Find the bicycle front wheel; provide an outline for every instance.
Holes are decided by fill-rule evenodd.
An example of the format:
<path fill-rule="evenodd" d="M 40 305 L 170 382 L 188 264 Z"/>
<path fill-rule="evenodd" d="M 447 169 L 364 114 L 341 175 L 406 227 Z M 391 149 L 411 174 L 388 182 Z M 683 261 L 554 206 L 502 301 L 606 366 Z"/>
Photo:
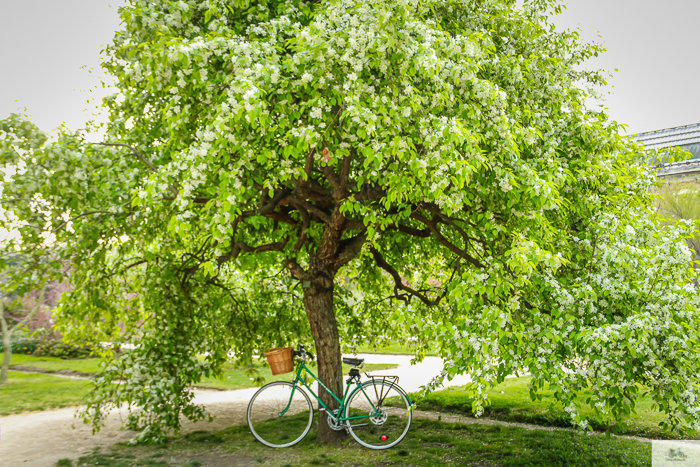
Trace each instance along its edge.
<path fill-rule="evenodd" d="M 313 407 L 310 399 L 303 389 L 288 382 L 279 382 L 268 383 L 255 393 L 248 406 L 247 413 L 247 422 L 252 433 L 260 442 L 270 447 L 279 448 L 288 447 L 298 443 L 309 433 L 313 420 Z"/>
<path fill-rule="evenodd" d="M 391 448 L 400 442 L 407 435 L 412 419 L 412 415 L 408 398 L 403 390 L 399 386 L 387 381 L 375 380 L 366 382 L 352 392 L 346 407 L 345 414 L 348 431 L 355 440 L 362 445 L 369 448 L 379 450 Z"/>

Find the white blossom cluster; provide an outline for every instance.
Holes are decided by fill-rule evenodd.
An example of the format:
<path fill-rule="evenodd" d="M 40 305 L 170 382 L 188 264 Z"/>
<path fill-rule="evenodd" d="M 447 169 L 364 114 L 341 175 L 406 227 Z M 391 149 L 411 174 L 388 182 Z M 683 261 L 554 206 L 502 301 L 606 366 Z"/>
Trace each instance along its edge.
<path fill-rule="evenodd" d="M 564 393 L 563 402 L 574 424 L 585 430 L 590 422 L 582 416 L 575 395 L 580 390 L 591 390 L 592 397 L 589 405 L 605 424 L 614 422 L 613 410 L 627 413 L 634 408 L 639 383 L 645 385 L 656 404 L 673 399 L 676 409 L 669 417 L 693 429 L 700 429 L 700 388 L 694 375 L 697 371 L 696 346 L 688 344 L 700 337 L 700 295 L 694 284 L 694 272 L 690 266 L 692 255 L 683 239 L 694 232 L 694 225 L 689 222 L 666 228 L 661 227 L 644 211 L 619 216 L 609 213 L 603 214 L 594 228 L 594 242 L 573 237 L 573 242 L 592 257 L 589 266 L 573 277 L 557 273 L 565 264 L 533 243 L 521 239 L 515 242 L 509 263 L 524 280 L 513 282 L 515 292 L 503 306 L 479 306 L 471 299 L 454 306 L 471 306 L 471 317 L 447 329 L 442 338 L 454 343 L 458 349 L 444 375 L 432 382 L 436 387 L 443 378 L 467 371 L 475 378 L 471 391 L 477 414 L 487 402 L 485 392 L 499 377 L 528 372 L 534 381 L 559 387 Z M 470 275 L 464 285 L 476 293 L 486 293 L 496 275 Z M 546 284 L 546 293 L 536 295 L 528 290 L 528 283 Z"/>

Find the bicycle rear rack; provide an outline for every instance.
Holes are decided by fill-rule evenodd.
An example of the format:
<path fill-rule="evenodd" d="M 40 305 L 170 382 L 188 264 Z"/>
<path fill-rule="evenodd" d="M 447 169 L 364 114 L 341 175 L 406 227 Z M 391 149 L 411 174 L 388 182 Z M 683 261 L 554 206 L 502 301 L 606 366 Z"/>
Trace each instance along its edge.
<path fill-rule="evenodd" d="M 370 379 L 374 382 L 381 381 L 381 389 L 379 393 L 377 393 L 377 384 L 373 385 L 379 406 L 383 403 L 384 399 L 388 394 L 392 386 L 399 388 L 398 384 L 399 378 L 398 376 L 375 376 L 365 373 L 365 376 Z M 388 382 L 389 386 L 382 384 Z"/>

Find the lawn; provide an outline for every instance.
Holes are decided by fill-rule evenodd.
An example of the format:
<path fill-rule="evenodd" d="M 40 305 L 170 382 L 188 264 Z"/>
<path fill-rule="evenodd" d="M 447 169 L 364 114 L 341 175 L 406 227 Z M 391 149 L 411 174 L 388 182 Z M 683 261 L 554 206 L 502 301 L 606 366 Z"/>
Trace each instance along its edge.
<path fill-rule="evenodd" d="M 10 371 L 7 383 L 0 387 L 0 415 L 6 415 L 17 413 L 80 405 L 91 387 L 89 381 L 39 374 Z"/>
<path fill-rule="evenodd" d="M 70 371 L 88 374 L 97 374 L 102 371 L 101 358 L 74 359 L 63 359 L 51 357 L 39 357 L 28 355 L 13 355 L 11 361 L 12 365 L 42 369 L 48 371 Z M 246 388 L 258 386 L 246 373 L 245 369 L 238 368 L 233 361 L 224 365 L 224 371 L 221 379 L 213 378 L 205 378 L 195 386 L 199 387 L 229 390 Z M 260 372 L 260 376 L 264 377 L 266 382 L 282 379 L 290 379 L 292 374 L 273 376 L 269 368 L 255 365 Z M 362 371 L 374 371 L 395 368 L 394 364 L 365 364 Z M 343 365 L 344 374 L 348 374 L 351 366 Z M 310 368 L 315 368 L 314 363 L 310 363 Z"/>
<path fill-rule="evenodd" d="M 358 346 L 358 352 L 361 353 L 384 354 L 407 355 L 414 355 L 415 351 L 413 350 L 411 345 L 404 345 L 397 343 L 391 343 L 393 344 L 384 345 L 377 347 L 369 345 L 364 345 Z M 425 354 L 427 355 L 434 356 L 437 354 L 433 351 L 430 351 Z"/>
<path fill-rule="evenodd" d="M 89 381 L 55 376 L 47 374 L 10 371 L 7 385 L 0 386 L 0 415 L 80 405 L 91 387 Z M 58 371 L 65 370 L 87 374 L 99 373 L 102 369 L 101 359 L 97 358 L 63 360 L 59 358 L 49 357 L 37 357 L 29 355 L 13 355 L 11 364 L 42 369 L 48 371 Z M 248 377 L 243 369 L 234 368 L 233 364 L 227 364 L 222 379 L 204 378 L 196 387 L 230 390 L 259 386 Z M 265 377 L 266 382 L 291 379 L 292 374 L 273 376 L 268 368 L 259 368 L 261 376 Z M 366 364 L 362 371 L 371 371 L 394 368 L 393 364 Z M 348 373 L 350 366 L 343 365 L 344 374 Z"/>
<path fill-rule="evenodd" d="M 401 466 L 560 467 L 639 467 L 651 465 L 651 444 L 612 437 L 582 435 L 574 432 L 532 430 L 510 427 L 457 424 L 415 418 L 411 430 L 402 443 L 387 451 L 375 451 L 363 448 L 350 439 L 338 447 L 320 447 L 316 445 L 314 429 L 299 445 L 284 449 L 270 449 L 255 441 L 246 426 L 235 426 L 219 432 L 197 432 L 172 439 L 162 446 L 132 446 L 122 444 L 82 457 L 76 462 L 63 459 L 56 464 L 63 467 L 84 467 L 97 465 L 114 467 L 141 466 L 174 466 L 193 467 L 211 465 L 257 466 L 262 465 L 289 467 L 322 465 L 345 466 Z"/>
<path fill-rule="evenodd" d="M 80 405 L 91 387 L 89 381 L 55 376 L 47 374 L 10 371 L 8 383 L 0 387 L 0 415 Z M 69 371 L 88 374 L 97 374 L 102 370 L 101 359 L 95 358 L 65 360 L 52 357 L 37 357 L 29 355 L 13 355 L 11 364 L 41 369 L 48 371 Z M 229 390 L 253 387 L 258 385 L 248 377 L 243 369 L 234 368 L 233 363 L 225 366 L 223 379 L 206 378 L 196 385 L 200 387 Z M 268 368 L 260 368 L 260 374 L 268 382 L 280 379 L 290 379 L 292 374 L 273 376 Z M 390 364 L 366 364 L 362 371 L 371 371 L 396 367 Z M 343 365 L 345 375 L 351 367 Z"/>
<path fill-rule="evenodd" d="M 551 392 L 547 391 L 542 392 L 543 397 L 541 401 L 530 400 L 528 385 L 531 377 L 507 378 L 503 383 L 488 392 L 492 404 L 483 411 L 485 417 L 508 421 L 533 423 L 548 426 L 571 427 L 570 418 L 561 405 L 555 401 Z M 680 438 L 676 434 L 664 432 L 659 423 L 665 419 L 664 414 L 651 410 L 652 402 L 648 396 L 639 400 L 634 414 L 625 420 L 623 425 L 619 427 L 620 433 L 655 438 Z M 467 396 L 463 386 L 457 386 L 432 393 L 424 397 L 420 394 L 412 394 L 411 397 L 417 400 L 417 407 L 421 410 L 447 412 L 471 415 L 471 401 Z M 604 431 L 606 427 L 592 425 L 599 431 Z M 579 398 L 584 399 L 587 395 L 581 394 Z M 593 414 L 591 410 L 582 414 Z"/>
<path fill-rule="evenodd" d="M 101 364 L 103 359 L 99 358 L 69 359 L 63 359 L 55 357 L 39 357 L 31 355 L 25 355 L 13 354 L 11 360 L 11 365 L 15 365 L 42 369 L 48 371 L 71 371 L 80 373 L 97 374 L 101 372 L 102 368 Z"/>

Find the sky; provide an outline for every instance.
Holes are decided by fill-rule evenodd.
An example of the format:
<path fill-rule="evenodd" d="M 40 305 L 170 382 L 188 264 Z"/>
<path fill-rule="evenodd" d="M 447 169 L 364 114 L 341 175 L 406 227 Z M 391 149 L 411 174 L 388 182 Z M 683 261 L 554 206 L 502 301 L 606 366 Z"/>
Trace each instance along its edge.
<path fill-rule="evenodd" d="M 554 20 L 559 28 L 580 29 L 583 39 L 601 41 L 608 51 L 603 56 L 589 63 L 591 67 L 618 70 L 609 81 L 605 104 L 612 118 L 627 125 L 630 134 L 700 122 L 700 33 L 697 29 L 697 20 L 700 16 L 700 0 L 569 0 L 566 12 Z M 63 123 L 73 129 L 80 128 L 94 111 L 94 104 L 88 105 L 88 99 L 99 99 L 109 92 L 100 88 L 99 52 L 111 39 L 119 24 L 117 8 L 124 0 L 0 0 L 0 119 L 19 109 L 26 112 L 39 127 L 49 130 Z"/>

